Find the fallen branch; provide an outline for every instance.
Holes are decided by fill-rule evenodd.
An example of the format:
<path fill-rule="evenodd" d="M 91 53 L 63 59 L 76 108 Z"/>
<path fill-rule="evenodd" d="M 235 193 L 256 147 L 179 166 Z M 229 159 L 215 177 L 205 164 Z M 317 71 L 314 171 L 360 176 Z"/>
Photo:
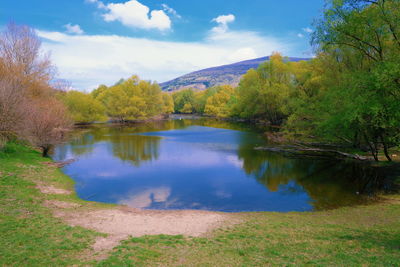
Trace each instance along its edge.
<path fill-rule="evenodd" d="M 282 146 L 280 147 L 256 147 L 255 150 L 262 150 L 281 153 L 286 153 L 294 155 L 304 156 L 319 157 L 324 157 L 333 158 L 331 157 L 340 158 L 348 158 L 365 161 L 371 158 L 363 156 L 356 154 L 352 154 L 336 150 L 328 149 L 315 148 L 295 146 Z"/>

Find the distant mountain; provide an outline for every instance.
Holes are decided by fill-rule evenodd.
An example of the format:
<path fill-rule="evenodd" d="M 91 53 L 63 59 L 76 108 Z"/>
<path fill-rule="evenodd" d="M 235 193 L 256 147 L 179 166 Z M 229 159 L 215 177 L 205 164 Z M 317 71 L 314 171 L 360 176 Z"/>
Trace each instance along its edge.
<path fill-rule="evenodd" d="M 227 65 L 219 66 L 205 69 L 197 71 L 181 76 L 177 78 L 160 84 L 163 91 L 174 91 L 186 88 L 193 88 L 201 90 L 214 86 L 220 85 L 227 84 L 235 86 L 239 83 L 241 76 L 246 73 L 249 69 L 253 68 L 257 68 L 259 64 L 270 59 L 268 57 L 255 58 L 257 59 L 247 60 Z M 309 58 L 303 58 L 289 57 L 288 60 L 294 62 L 305 60 L 309 60 Z"/>

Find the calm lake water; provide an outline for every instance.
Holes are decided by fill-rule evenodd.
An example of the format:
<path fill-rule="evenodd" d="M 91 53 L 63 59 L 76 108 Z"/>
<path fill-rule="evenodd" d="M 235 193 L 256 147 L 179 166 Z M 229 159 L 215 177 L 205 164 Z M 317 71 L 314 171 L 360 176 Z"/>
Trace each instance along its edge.
<path fill-rule="evenodd" d="M 385 186 L 386 178 L 381 176 L 377 171 L 363 164 L 311 159 L 290 158 L 271 152 L 254 150 L 255 147 L 266 145 L 266 141 L 261 132 L 244 125 L 207 119 L 197 120 L 173 120 L 142 124 L 134 126 L 120 126 L 112 125 L 94 126 L 77 130 L 71 141 L 55 148 L 53 155 L 54 160 L 78 159 L 62 170 L 76 181 L 76 191 L 80 198 L 93 201 L 123 204 L 138 208 L 155 209 L 196 209 L 222 211 L 277 211 L 281 212 L 318 210 L 362 203 L 369 201 L 373 192 Z"/>

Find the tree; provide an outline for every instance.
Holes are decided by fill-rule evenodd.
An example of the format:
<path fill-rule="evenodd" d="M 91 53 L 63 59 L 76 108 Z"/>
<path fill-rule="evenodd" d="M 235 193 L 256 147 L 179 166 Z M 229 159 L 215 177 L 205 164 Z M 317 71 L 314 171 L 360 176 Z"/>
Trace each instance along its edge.
<path fill-rule="evenodd" d="M 24 130 L 24 135 L 26 139 L 36 146 L 42 149 L 42 156 L 47 157 L 52 146 L 61 142 L 66 139 L 66 132 L 70 129 L 72 125 L 65 107 L 61 102 L 54 98 L 50 99 L 44 100 L 38 100 L 34 102 L 29 112 L 29 116 L 27 117 L 26 126 Z"/>
<path fill-rule="evenodd" d="M 174 112 L 174 102 L 172 97 L 171 94 L 167 93 L 162 93 L 163 106 L 162 113 L 165 114 L 170 114 Z"/>
<path fill-rule="evenodd" d="M 387 149 L 400 144 L 400 111 L 399 107 L 400 99 L 400 74 L 398 70 L 400 66 L 400 48 L 398 23 L 400 19 L 400 2 L 396 0 L 378 0 L 374 1 L 358 0 L 345 0 L 341 1 L 332 1 L 326 10 L 324 18 L 317 23 L 317 29 L 313 36 L 313 42 L 320 51 L 336 59 L 336 69 L 340 70 L 336 84 L 328 89 L 323 97 L 324 103 L 341 103 L 336 109 L 321 109 L 325 120 L 318 125 L 319 131 L 325 135 L 334 136 L 360 146 L 367 146 L 374 157 L 378 161 L 378 152 L 382 148 L 387 159 L 392 160 Z M 329 71 L 325 75 L 330 76 Z"/>
<path fill-rule="evenodd" d="M 26 108 L 29 103 L 27 99 L 24 94 L 24 89 L 21 85 L 19 81 L 19 76 L 15 73 L 9 68 L 4 65 L 3 61 L 0 57 L 0 136 L 2 140 L 6 140 L 10 138 L 16 137 L 18 133 L 23 127 L 23 123 L 28 113 Z"/>
<path fill-rule="evenodd" d="M 63 104 L 56 100 L 56 91 L 51 84 L 53 78 L 54 70 L 48 57 L 42 57 L 40 49 L 41 44 L 40 40 L 35 31 L 27 26 L 22 26 L 14 24 L 9 24 L 0 36 L 0 135 L 8 137 L 11 136 L 29 141 L 43 150 L 43 155 L 47 155 L 49 148 L 60 140 L 59 136 L 64 136 L 64 133 L 70 125 Z"/>
<path fill-rule="evenodd" d="M 70 114 L 75 123 L 87 123 L 97 121 L 103 121 L 107 119 L 105 115 L 105 109 L 101 102 L 93 98 L 91 94 L 88 94 L 72 90 L 61 94 L 60 93 L 60 97 L 67 107 Z"/>
<path fill-rule="evenodd" d="M 194 93 L 194 102 L 193 106 L 194 110 L 197 114 L 204 114 L 206 105 L 208 99 L 216 93 L 217 93 L 219 87 L 210 87 L 203 91 L 199 91 Z"/>
<path fill-rule="evenodd" d="M 98 88 L 94 89 L 91 93 L 92 97 L 95 99 L 102 93 L 108 89 L 109 88 L 105 85 L 99 85 Z"/>
<path fill-rule="evenodd" d="M 18 25 L 10 22 L 2 33 L 0 40 L 0 56 L 3 60 L 3 62 L 7 68 L 14 69 L 18 67 L 21 74 L 28 78 L 41 81 L 46 82 L 53 78 L 54 70 L 49 59 L 49 55 L 41 56 L 41 42 L 34 29 L 24 25 Z"/>
<path fill-rule="evenodd" d="M 162 113 L 163 109 L 163 101 L 160 88 L 158 84 L 140 80 L 137 76 L 132 76 L 132 77 L 106 89 L 95 98 L 102 102 L 106 108 L 106 111 L 109 116 L 119 121 L 136 120 L 144 120 L 153 117 Z"/>
<path fill-rule="evenodd" d="M 204 113 L 210 115 L 218 117 L 228 117 L 231 115 L 233 104 L 236 103 L 235 91 L 234 88 L 228 85 L 223 86 L 216 87 L 217 92 L 208 98 L 205 106 Z"/>
<path fill-rule="evenodd" d="M 187 113 L 187 111 L 189 111 L 190 106 L 191 110 L 189 113 L 192 113 L 195 100 L 195 95 L 193 90 L 191 89 L 184 89 L 173 93 L 173 98 L 174 102 L 175 112 L 180 113 Z M 186 104 L 186 108 L 183 112 L 185 106 Z"/>
<path fill-rule="evenodd" d="M 180 112 L 185 114 L 189 114 L 193 113 L 193 108 L 192 104 L 188 103 L 185 103 L 183 108 L 180 111 Z"/>
<path fill-rule="evenodd" d="M 244 75 L 240 82 L 238 89 L 238 103 L 235 109 L 235 113 L 241 117 L 254 119 L 261 118 L 266 119 L 273 124 L 281 124 L 288 114 L 287 105 L 288 107 L 289 94 L 293 88 L 292 79 L 292 75 L 290 69 L 290 65 L 280 54 L 276 53 L 269 58 L 271 59 L 260 65 L 257 70 L 251 69 Z"/>

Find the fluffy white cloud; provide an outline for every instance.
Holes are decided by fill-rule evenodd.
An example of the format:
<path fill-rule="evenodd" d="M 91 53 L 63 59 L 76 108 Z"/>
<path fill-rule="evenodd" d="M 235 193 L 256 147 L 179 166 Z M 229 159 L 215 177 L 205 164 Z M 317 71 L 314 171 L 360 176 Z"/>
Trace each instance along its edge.
<path fill-rule="evenodd" d="M 234 62 L 249 59 L 257 58 L 257 54 L 253 48 L 249 47 L 243 47 L 245 48 L 240 48 L 232 53 L 229 57 L 229 60 Z"/>
<path fill-rule="evenodd" d="M 217 34 L 210 32 L 208 38 L 199 42 L 182 42 L 160 41 L 143 38 L 126 37 L 114 35 L 74 35 L 57 32 L 37 31 L 43 42 L 44 49 L 52 51 L 52 60 L 58 68 L 60 78 L 70 81 L 73 87 L 82 90 L 90 90 L 101 84 L 111 85 L 122 77 L 126 78 L 137 73 L 141 78 L 163 82 L 195 70 L 215 66 L 232 63 L 239 61 L 269 55 L 275 50 L 289 55 L 291 47 L 288 41 L 260 35 L 254 32 L 248 32 L 228 31 L 222 34 Z"/>
<path fill-rule="evenodd" d="M 300 38 L 304 38 L 304 35 L 302 33 L 298 33 L 297 36 L 298 37 Z"/>
<path fill-rule="evenodd" d="M 67 24 L 63 26 L 66 28 L 66 32 L 72 34 L 83 34 L 84 32 L 79 25 L 73 25 L 70 23 Z"/>
<path fill-rule="evenodd" d="M 235 16 L 231 14 L 227 15 L 221 15 L 213 19 L 212 21 L 214 21 L 220 24 L 224 24 L 225 25 L 234 21 L 235 20 Z"/>
<path fill-rule="evenodd" d="M 231 14 L 227 15 L 221 15 L 213 19 L 212 21 L 217 23 L 219 25 L 212 29 L 213 32 L 217 34 L 221 34 L 227 32 L 229 23 L 234 22 L 235 18 L 235 16 Z"/>
<path fill-rule="evenodd" d="M 96 4 L 98 8 L 107 11 L 102 15 L 104 20 L 108 22 L 117 21 L 121 22 L 125 26 L 133 28 L 137 28 L 149 30 L 150 29 L 157 29 L 163 31 L 171 29 L 171 21 L 168 15 L 162 10 L 154 10 L 150 11 L 149 7 L 142 4 L 136 0 L 130 0 L 126 2 L 120 3 L 113 3 L 105 4 L 99 0 L 85 0 L 90 3 Z M 174 15 L 179 16 L 176 11 L 166 5 L 162 7 L 168 12 Z"/>

